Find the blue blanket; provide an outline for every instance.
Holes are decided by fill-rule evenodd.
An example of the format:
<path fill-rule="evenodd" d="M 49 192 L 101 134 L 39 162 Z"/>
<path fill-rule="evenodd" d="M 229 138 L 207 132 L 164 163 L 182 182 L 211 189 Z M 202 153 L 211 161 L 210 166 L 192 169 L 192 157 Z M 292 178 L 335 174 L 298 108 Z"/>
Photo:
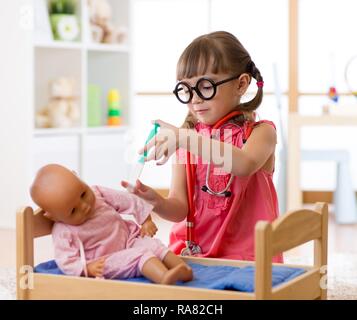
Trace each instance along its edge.
<path fill-rule="evenodd" d="M 254 292 L 254 286 L 255 268 L 252 266 L 243 267 L 241 268 L 229 266 L 205 266 L 200 264 L 190 263 L 194 274 L 194 278 L 192 281 L 184 283 L 178 281 L 177 285 L 189 287 L 228 290 L 234 290 L 244 292 Z M 293 268 L 281 266 L 273 266 L 272 273 L 272 285 L 275 286 L 288 281 L 300 275 L 306 271 L 300 268 Z M 35 272 L 51 274 L 63 274 L 56 264 L 54 260 L 40 264 L 35 267 Z M 143 277 L 127 279 L 127 281 L 134 282 L 151 283 L 150 280 Z"/>

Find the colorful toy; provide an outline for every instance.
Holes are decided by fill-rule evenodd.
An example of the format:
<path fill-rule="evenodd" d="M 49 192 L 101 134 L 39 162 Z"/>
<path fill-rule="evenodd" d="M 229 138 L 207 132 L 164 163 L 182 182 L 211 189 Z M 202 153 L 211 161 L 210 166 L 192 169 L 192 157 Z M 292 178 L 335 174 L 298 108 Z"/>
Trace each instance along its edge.
<path fill-rule="evenodd" d="M 333 53 L 330 53 L 331 69 L 331 85 L 329 88 L 328 96 L 333 102 L 337 103 L 339 99 L 339 97 L 336 88 L 333 84 L 335 83 L 335 57 Z"/>
<path fill-rule="evenodd" d="M 101 98 L 101 88 L 98 86 L 93 84 L 89 84 L 88 87 L 88 108 L 87 117 L 88 125 L 89 127 L 93 127 L 100 126 L 101 124 L 102 115 Z"/>
<path fill-rule="evenodd" d="M 54 37 L 55 40 L 70 41 L 74 41 L 79 39 L 80 32 L 80 28 L 76 14 L 76 1 L 72 0 L 52 0 L 49 5 L 50 17 L 51 24 Z"/>
<path fill-rule="evenodd" d="M 108 94 L 108 125 L 111 126 L 118 126 L 122 124 L 121 113 L 121 98 L 119 92 L 115 89 L 111 89 Z"/>
<path fill-rule="evenodd" d="M 332 86 L 332 87 L 329 88 L 329 91 L 328 95 L 330 99 L 336 103 L 338 102 L 339 96 L 338 96 L 336 88 Z"/>

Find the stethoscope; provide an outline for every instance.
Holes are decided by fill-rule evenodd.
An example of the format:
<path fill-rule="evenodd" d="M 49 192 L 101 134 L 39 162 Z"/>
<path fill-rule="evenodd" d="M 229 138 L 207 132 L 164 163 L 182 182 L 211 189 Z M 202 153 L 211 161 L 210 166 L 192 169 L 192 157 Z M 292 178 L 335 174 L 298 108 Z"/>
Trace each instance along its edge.
<path fill-rule="evenodd" d="M 187 189 L 189 210 L 186 221 L 186 242 L 185 240 L 186 247 L 181 250 L 181 255 L 186 256 L 199 254 L 203 253 L 199 245 L 195 243 L 193 234 L 194 228 L 194 217 L 195 213 L 194 194 L 196 171 L 196 166 L 191 159 L 191 154 L 187 150 L 186 157 L 186 167 Z M 232 192 L 228 191 L 235 177 L 231 174 L 228 182 L 225 188 L 218 192 L 211 189 L 209 185 L 209 179 L 211 163 L 209 162 L 207 165 L 205 184 L 201 189 L 203 191 L 215 196 L 224 197 L 230 197 Z M 245 115 L 239 111 L 234 111 L 221 118 L 212 128 L 210 139 L 215 138 L 215 129 L 222 128 L 226 125 L 231 124 L 226 122 L 239 115 Z M 253 129 L 254 122 L 247 122 L 247 125 L 245 133 L 243 137 L 243 142 L 244 144 L 250 135 Z"/>
<path fill-rule="evenodd" d="M 213 195 L 221 197 L 230 197 L 232 192 L 228 191 L 233 181 L 234 177 L 231 173 L 228 183 L 225 188 L 220 191 L 214 191 L 209 185 L 210 174 L 211 162 L 208 162 L 206 172 L 205 183 L 206 184 L 201 187 L 201 190 L 210 194 L 211 195 Z M 237 124 L 233 123 L 225 123 L 218 129 L 222 130 L 225 126 L 229 125 L 233 125 L 234 126 L 239 127 Z M 210 137 L 211 139 L 216 138 L 217 140 L 217 136 L 216 135 L 212 133 Z"/>

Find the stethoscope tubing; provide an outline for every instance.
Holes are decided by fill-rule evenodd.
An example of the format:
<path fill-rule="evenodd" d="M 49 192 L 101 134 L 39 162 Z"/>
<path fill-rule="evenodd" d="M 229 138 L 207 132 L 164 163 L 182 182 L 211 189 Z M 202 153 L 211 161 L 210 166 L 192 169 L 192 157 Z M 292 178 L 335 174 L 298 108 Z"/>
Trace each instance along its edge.
<path fill-rule="evenodd" d="M 191 155 L 188 150 L 186 153 L 186 173 L 187 185 L 188 201 L 189 211 L 186 220 L 186 248 L 183 249 L 182 253 L 192 253 L 192 251 L 196 249 L 198 252 L 202 252 L 200 248 L 194 241 L 194 217 L 195 213 L 194 194 L 195 183 L 196 167 L 191 161 Z M 213 126 L 212 131 L 218 128 L 227 121 L 236 116 L 244 114 L 239 111 L 233 111 L 221 119 Z M 206 175 L 206 179 L 207 193 L 220 196 L 226 196 L 224 194 L 228 189 L 234 177 L 231 175 L 230 179 L 226 187 L 223 191 L 222 195 L 220 193 L 216 194 L 208 187 L 207 173 Z M 210 162 L 206 169 L 210 170 Z"/>

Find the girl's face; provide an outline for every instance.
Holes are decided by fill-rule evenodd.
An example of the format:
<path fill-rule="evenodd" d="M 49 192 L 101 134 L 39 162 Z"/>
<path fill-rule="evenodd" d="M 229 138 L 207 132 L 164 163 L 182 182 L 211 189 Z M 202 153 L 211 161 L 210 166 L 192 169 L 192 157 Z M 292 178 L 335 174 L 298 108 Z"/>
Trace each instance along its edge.
<path fill-rule="evenodd" d="M 205 100 L 198 96 L 194 89 L 192 99 L 188 104 L 189 109 L 199 122 L 209 125 L 213 125 L 220 119 L 230 112 L 240 103 L 240 99 L 248 87 L 249 85 L 250 78 L 248 74 L 243 74 L 238 78 L 227 82 L 217 86 L 215 96 L 209 100 Z M 203 77 L 208 78 L 217 83 L 218 82 L 231 77 L 232 75 L 221 73 L 218 74 L 208 73 L 207 74 L 194 77 L 187 79 L 181 79 L 192 87 L 195 87 L 198 80 Z"/>

